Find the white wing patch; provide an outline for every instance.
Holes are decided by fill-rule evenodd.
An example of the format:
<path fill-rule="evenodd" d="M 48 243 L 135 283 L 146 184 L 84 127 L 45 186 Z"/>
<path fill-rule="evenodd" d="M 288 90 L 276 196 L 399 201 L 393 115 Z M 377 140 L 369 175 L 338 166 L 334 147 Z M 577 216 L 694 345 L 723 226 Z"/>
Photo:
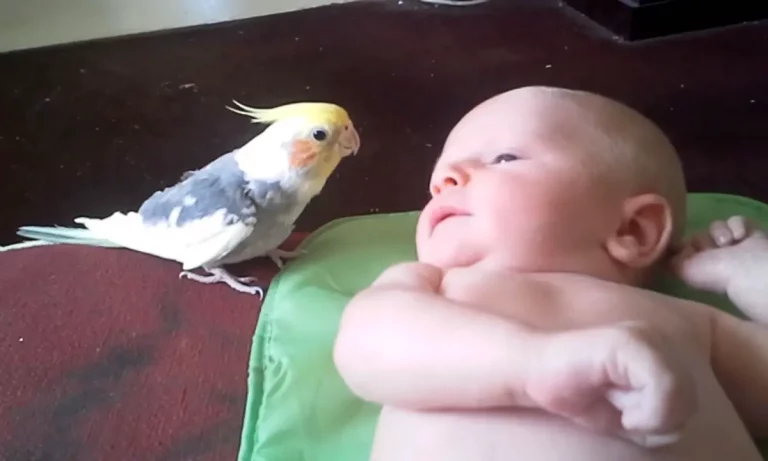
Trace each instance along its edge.
<path fill-rule="evenodd" d="M 176 226 L 180 209 L 173 210 L 167 221 L 150 225 L 146 224 L 138 213 L 132 212 L 127 214 L 116 213 L 104 219 L 78 218 L 74 220 L 89 229 L 96 237 L 106 239 L 130 249 L 182 263 L 184 270 L 190 270 L 218 260 L 226 255 L 251 234 L 253 228 L 241 222 L 232 222 L 227 219 L 226 209 L 221 209 L 211 215 L 201 219 L 188 222 L 182 226 Z"/>

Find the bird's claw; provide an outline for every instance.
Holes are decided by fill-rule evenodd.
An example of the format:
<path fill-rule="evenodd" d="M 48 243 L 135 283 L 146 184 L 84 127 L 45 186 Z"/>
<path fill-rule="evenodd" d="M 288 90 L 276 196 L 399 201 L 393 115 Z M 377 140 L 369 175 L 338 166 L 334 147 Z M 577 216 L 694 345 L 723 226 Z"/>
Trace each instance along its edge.
<path fill-rule="evenodd" d="M 220 268 L 205 269 L 211 275 L 201 275 L 188 271 L 181 271 L 178 278 L 185 278 L 206 284 L 211 284 L 221 282 L 225 283 L 233 289 L 237 291 L 253 295 L 258 295 L 261 300 L 264 296 L 264 290 L 257 286 L 251 286 L 246 284 L 255 282 L 257 278 L 251 277 L 236 277 L 232 275 L 224 269 Z"/>
<path fill-rule="evenodd" d="M 283 259 L 292 259 L 303 255 L 307 253 L 306 250 L 300 250 L 288 251 L 279 249 L 275 249 L 268 252 L 267 254 L 273 262 L 277 265 L 279 269 L 283 268 L 285 263 L 284 263 Z"/>

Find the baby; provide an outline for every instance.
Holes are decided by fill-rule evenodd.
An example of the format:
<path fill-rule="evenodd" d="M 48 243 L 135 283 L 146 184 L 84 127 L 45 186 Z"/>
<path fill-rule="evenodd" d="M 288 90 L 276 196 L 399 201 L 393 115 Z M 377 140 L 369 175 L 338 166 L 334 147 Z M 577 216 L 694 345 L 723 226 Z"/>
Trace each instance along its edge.
<path fill-rule="evenodd" d="M 736 303 L 739 281 L 725 276 L 730 264 L 718 251 L 735 251 L 760 239 L 767 256 L 766 236 L 741 228 L 738 219 L 712 226 L 721 249 L 700 241 L 683 243 L 686 191 L 680 162 L 669 140 L 651 121 L 622 104 L 594 94 L 557 88 L 525 87 L 493 97 L 468 113 L 450 133 L 430 180 L 432 198 L 421 213 L 416 236 L 418 261 L 395 265 L 350 301 L 343 315 L 334 351 L 335 365 L 350 389 L 362 398 L 383 405 L 370 459 L 392 461 L 599 460 L 761 460 L 751 436 L 768 436 L 768 329 L 758 322 L 746 322 L 711 307 L 645 290 L 674 248 L 685 247 L 673 262 L 679 273 L 697 287 L 729 293 Z M 748 313 L 768 321 L 768 303 L 753 292 Z M 737 272 L 754 283 L 757 273 Z"/>

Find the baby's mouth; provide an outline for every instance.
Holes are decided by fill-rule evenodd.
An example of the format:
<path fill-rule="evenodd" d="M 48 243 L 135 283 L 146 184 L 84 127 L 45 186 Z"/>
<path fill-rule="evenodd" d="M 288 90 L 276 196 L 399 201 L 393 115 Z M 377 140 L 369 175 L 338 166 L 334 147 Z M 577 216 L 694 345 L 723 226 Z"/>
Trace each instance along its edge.
<path fill-rule="evenodd" d="M 452 207 L 440 207 L 433 212 L 431 217 L 430 224 L 430 229 L 433 231 L 439 225 L 448 219 L 465 216 L 469 216 L 469 213 L 467 211 Z"/>

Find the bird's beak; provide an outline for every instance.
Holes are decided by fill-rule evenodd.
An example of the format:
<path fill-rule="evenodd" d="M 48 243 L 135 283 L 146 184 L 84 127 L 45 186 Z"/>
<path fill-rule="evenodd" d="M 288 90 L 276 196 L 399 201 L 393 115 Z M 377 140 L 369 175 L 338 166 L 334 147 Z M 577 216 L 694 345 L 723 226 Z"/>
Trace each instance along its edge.
<path fill-rule="evenodd" d="M 359 135 L 357 131 L 354 126 L 350 126 L 349 130 L 345 131 L 341 136 L 340 143 L 345 152 L 350 152 L 345 155 L 355 155 L 359 152 L 361 144 L 361 140 Z"/>

